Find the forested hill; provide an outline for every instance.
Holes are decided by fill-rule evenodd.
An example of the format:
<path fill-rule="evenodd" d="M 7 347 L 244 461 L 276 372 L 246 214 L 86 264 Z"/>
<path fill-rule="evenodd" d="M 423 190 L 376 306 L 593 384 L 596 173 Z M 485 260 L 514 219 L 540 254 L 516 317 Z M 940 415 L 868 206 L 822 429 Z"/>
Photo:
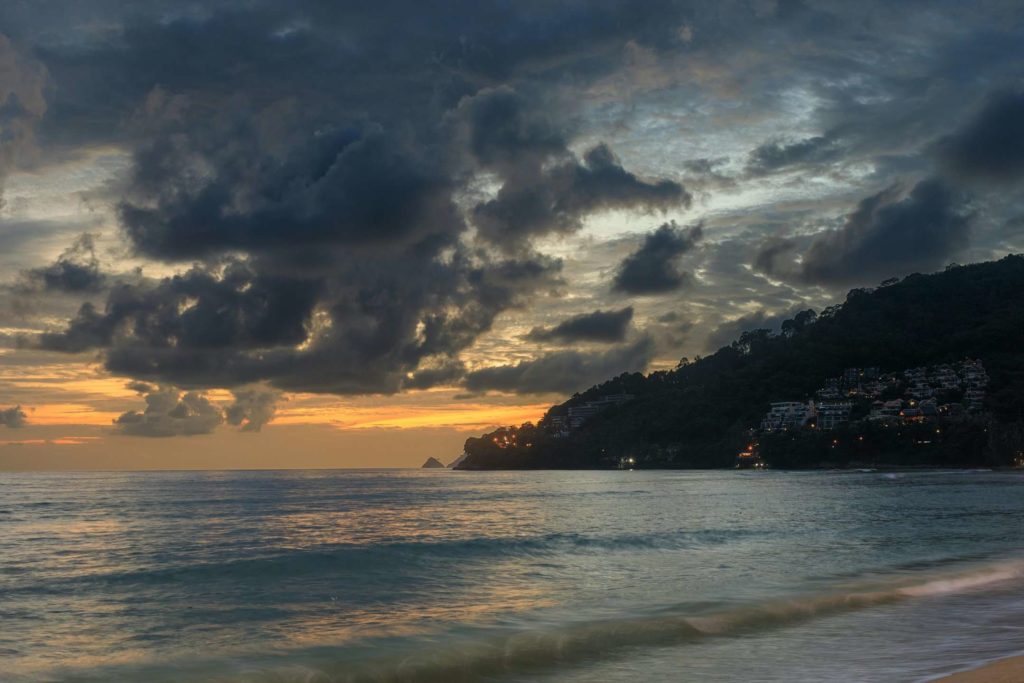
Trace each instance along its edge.
<path fill-rule="evenodd" d="M 765 330 L 748 331 L 730 345 L 707 357 L 681 361 L 676 370 L 644 374 L 623 374 L 551 408 L 538 425 L 527 424 L 467 440 L 462 468 L 543 468 L 612 467 L 626 454 L 651 467 L 729 467 L 772 401 L 808 400 L 826 379 L 850 367 L 878 366 L 883 372 L 974 358 L 982 359 L 991 379 L 986 400 L 986 419 L 1001 425 L 1015 425 L 1018 434 L 1024 419 L 1024 256 L 1012 255 L 995 262 L 949 267 L 944 272 L 888 281 L 876 288 L 851 290 L 845 302 L 820 312 L 804 311 L 784 323 L 777 335 Z M 553 417 L 566 414 L 570 406 L 625 392 L 635 398 L 608 408 L 567 436 L 556 436 Z M 979 451 L 970 456 L 980 463 L 993 460 L 992 454 Z"/>

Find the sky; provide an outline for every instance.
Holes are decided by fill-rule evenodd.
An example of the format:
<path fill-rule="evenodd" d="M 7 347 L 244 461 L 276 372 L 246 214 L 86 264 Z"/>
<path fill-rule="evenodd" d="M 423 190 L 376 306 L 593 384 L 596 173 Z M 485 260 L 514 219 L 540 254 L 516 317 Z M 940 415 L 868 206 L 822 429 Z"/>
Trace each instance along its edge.
<path fill-rule="evenodd" d="M 1024 5 L 1014 1 L 941 2 L 555 0 L 414 2 L 6 0 L 0 14 L 0 470 L 419 466 L 428 457 L 454 461 L 465 438 L 494 427 L 538 419 L 548 406 L 619 373 L 659 370 L 714 351 L 747 329 L 775 328 L 798 311 L 841 303 L 849 289 L 1024 251 Z"/>

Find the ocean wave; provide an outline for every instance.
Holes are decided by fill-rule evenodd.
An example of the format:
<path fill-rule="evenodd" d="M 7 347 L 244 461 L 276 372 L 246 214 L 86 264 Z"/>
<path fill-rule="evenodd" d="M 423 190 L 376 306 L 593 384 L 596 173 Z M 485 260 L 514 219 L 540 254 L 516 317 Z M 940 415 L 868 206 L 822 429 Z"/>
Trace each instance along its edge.
<path fill-rule="evenodd" d="M 213 579 L 256 579 L 263 580 L 330 573 L 334 575 L 348 571 L 364 574 L 367 566 L 418 567 L 433 567 L 439 563 L 485 561 L 506 557 L 544 558 L 565 554 L 681 550 L 724 544 L 751 536 L 753 532 L 737 529 L 706 530 L 605 536 L 571 533 L 555 533 L 525 537 L 478 537 L 426 542 L 403 542 L 364 544 L 332 544 L 243 558 L 233 557 L 186 562 L 169 557 L 146 568 L 94 572 L 89 574 L 50 578 L 46 583 L 4 587 L 8 591 L 60 593 L 63 583 L 97 582 L 109 585 L 135 585 L 147 583 L 192 582 Z"/>
<path fill-rule="evenodd" d="M 730 638 L 803 623 L 819 618 L 885 605 L 995 588 L 1024 579 L 1024 560 L 1005 560 L 946 574 L 928 573 L 911 579 L 903 575 L 847 589 L 712 610 L 701 614 L 664 612 L 653 615 L 633 616 L 569 623 L 555 627 L 510 633 L 433 639 L 414 648 L 408 642 L 400 647 L 378 644 L 332 648 L 325 647 L 276 655 L 259 662 L 251 660 L 233 671 L 224 663 L 196 670 L 196 664 L 148 670 L 138 676 L 108 670 L 101 676 L 75 676 L 67 680 L 144 680 L 148 681 L 213 680 L 238 683 L 469 683 L 504 676 L 522 676 L 619 656 L 640 648 L 683 645 L 711 638 Z"/>
<path fill-rule="evenodd" d="M 632 648 L 684 644 L 708 638 L 730 637 L 798 624 L 818 618 L 911 600 L 983 590 L 1024 578 L 1024 559 L 998 562 L 957 573 L 933 576 L 911 583 L 904 577 L 893 578 L 893 582 L 869 585 L 856 589 L 791 598 L 741 606 L 700 615 L 670 614 L 612 619 L 565 625 L 556 629 L 519 633 L 483 642 L 459 644 L 427 653 L 413 654 L 398 661 L 368 662 L 355 667 L 343 665 L 319 672 L 324 683 L 434 683 L 483 680 L 496 675 L 521 674 L 608 657 Z"/>

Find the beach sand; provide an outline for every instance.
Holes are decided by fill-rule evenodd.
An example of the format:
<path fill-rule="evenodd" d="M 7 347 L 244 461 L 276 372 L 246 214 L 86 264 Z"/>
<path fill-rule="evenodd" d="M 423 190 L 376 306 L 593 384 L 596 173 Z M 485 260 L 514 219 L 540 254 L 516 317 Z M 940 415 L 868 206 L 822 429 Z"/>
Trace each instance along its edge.
<path fill-rule="evenodd" d="M 1020 656 L 997 661 L 973 670 L 954 674 L 948 677 L 941 679 L 942 683 L 1024 683 L 1024 656 Z"/>

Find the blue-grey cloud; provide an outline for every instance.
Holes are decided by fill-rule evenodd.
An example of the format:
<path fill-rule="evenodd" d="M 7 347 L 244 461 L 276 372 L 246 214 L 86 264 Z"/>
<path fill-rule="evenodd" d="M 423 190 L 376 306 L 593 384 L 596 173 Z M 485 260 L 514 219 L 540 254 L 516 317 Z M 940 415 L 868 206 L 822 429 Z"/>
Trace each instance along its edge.
<path fill-rule="evenodd" d="M 0 83 L 0 134 L 6 142 L 0 170 L 77 163 L 99 150 L 120 150 L 130 166 L 90 198 L 116 208 L 122 251 L 165 277 L 121 277 L 81 244 L 54 260 L 59 248 L 30 234 L 34 228 L 0 216 L 0 254 L 8 271 L 24 271 L 34 297 L 61 301 L 33 312 L 33 327 L 51 326 L 33 345 L 66 352 L 95 351 L 108 371 L 150 383 L 196 389 L 217 386 L 350 393 L 383 393 L 463 382 L 467 352 L 511 311 L 536 326 L 535 296 L 578 288 L 556 259 L 538 252 L 551 236 L 569 236 L 604 211 L 673 216 L 685 208 L 704 211 L 716 242 L 696 251 L 702 230 L 666 223 L 623 260 L 610 242 L 586 274 L 614 271 L 612 288 L 559 304 L 565 323 L 536 333 L 569 340 L 575 300 L 607 309 L 618 296 L 676 293 L 693 280 L 686 268 L 701 268 L 700 317 L 679 301 L 684 318 L 650 325 L 658 342 L 757 305 L 776 311 L 804 296 L 945 265 L 947 259 L 1020 244 L 1015 195 L 990 191 L 1001 180 L 1019 178 L 1019 86 L 1024 32 L 1014 3 L 843 4 L 719 2 L 452 2 L 440 7 L 404 0 L 371 4 L 229 0 L 197 8 L 166 0 L 82 2 L 52 0 L 43 13 L 29 3 L 0 4 L 0 73 L 18 75 Z M 604 367 L 589 353 L 494 373 L 533 386 L 541 369 Z M 961 183 L 985 201 L 986 230 L 974 230 Z M 915 50 L 894 50 L 909 26 L 915 29 Z M 29 303 L 4 290 L 4 310 Z M 896 180 L 938 177 L 903 190 Z M 619 318 L 607 337 L 628 340 Z M 412 28 L 395 41 L 395 16 Z M 28 260 L 6 246 L 47 255 Z"/>
<path fill-rule="evenodd" d="M 86 232 L 80 236 L 50 265 L 27 270 L 23 273 L 27 286 L 49 291 L 72 293 L 96 292 L 106 284 L 107 276 L 101 269 L 95 250 L 94 236 Z"/>
<path fill-rule="evenodd" d="M 937 146 L 941 160 L 954 173 L 968 177 L 993 180 L 1005 180 L 1018 178 L 1024 175 L 1024 91 L 1007 91 L 994 94 L 972 120 L 960 130 L 941 139 Z"/>
<path fill-rule="evenodd" d="M 652 339 L 645 336 L 629 344 L 601 352 L 559 351 L 550 353 L 530 361 L 523 361 L 509 365 L 485 368 L 468 373 L 463 384 L 469 391 L 476 392 L 495 391 L 518 394 L 569 393 L 579 391 L 620 373 L 643 371 L 654 357 L 655 345 Z"/>
<path fill-rule="evenodd" d="M 806 283 L 838 287 L 873 284 L 886 279 L 917 271 L 932 271 L 945 266 L 966 248 L 969 242 L 973 216 L 968 195 L 935 179 L 918 181 L 908 192 L 901 185 L 894 185 L 861 200 L 854 211 L 847 215 L 842 226 L 816 234 L 802 254 L 796 240 L 776 237 L 765 239 L 755 256 L 753 266 L 770 276 Z"/>
<path fill-rule="evenodd" d="M 162 388 L 145 396 L 146 406 L 144 411 L 127 411 L 114 420 L 116 433 L 127 436 L 157 437 L 192 436 L 211 433 L 225 420 L 221 410 L 199 392 L 188 392 L 183 394 L 171 388 Z"/>
<path fill-rule="evenodd" d="M 241 431 L 256 432 L 272 420 L 275 415 L 278 403 L 283 399 L 280 392 L 263 388 L 248 388 L 234 391 L 234 401 L 224 411 L 225 421 L 231 425 L 240 426 Z"/>
<path fill-rule="evenodd" d="M 571 343 L 578 342 L 601 342 L 608 343 L 624 341 L 635 311 L 631 306 L 616 310 L 600 310 L 571 317 L 550 328 L 535 327 L 524 337 L 528 340 L 542 342 Z"/>
<path fill-rule="evenodd" d="M 689 207 L 692 198 L 681 184 L 670 180 L 645 180 L 626 170 L 606 145 L 599 145 L 586 152 L 582 161 L 572 159 L 544 170 L 536 167 L 508 178 L 495 199 L 478 204 L 473 211 L 473 219 L 483 237 L 502 246 L 515 246 L 529 239 L 552 233 L 569 233 L 581 228 L 583 218 L 594 212 L 611 209 L 633 209 L 645 211 L 667 210 L 674 207 Z"/>
<path fill-rule="evenodd" d="M 840 158 L 844 151 L 839 140 L 831 136 L 817 136 L 793 142 L 772 141 L 757 148 L 751 153 L 748 163 L 748 171 L 755 174 L 763 174 L 797 165 L 804 165 L 828 162 Z"/>
<path fill-rule="evenodd" d="M 14 46 L 8 36 L 0 33 L 0 102 L 0 208 L 4 205 L 4 185 L 7 175 L 21 165 L 31 154 L 35 145 L 36 129 L 46 110 L 45 90 L 48 84 L 47 74 L 44 66 Z"/>
<path fill-rule="evenodd" d="M 890 187 L 861 201 L 855 211 L 848 216 L 843 226 L 823 233 L 814 240 L 803 257 L 800 269 L 803 280 L 826 284 L 867 284 L 915 271 L 929 271 L 943 267 L 967 246 L 971 224 L 971 217 L 967 200 L 962 194 L 936 180 L 923 180 L 905 194 L 899 186 Z"/>
<path fill-rule="evenodd" d="M 692 276 L 678 268 L 677 259 L 692 249 L 703 237 L 703 230 L 700 224 L 683 229 L 673 222 L 662 225 L 655 231 L 647 235 L 639 249 L 625 258 L 619 266 L 612 283 L 613 291 L 636 295 L 659 294 L 679 289 L 691 281 Z"/>

